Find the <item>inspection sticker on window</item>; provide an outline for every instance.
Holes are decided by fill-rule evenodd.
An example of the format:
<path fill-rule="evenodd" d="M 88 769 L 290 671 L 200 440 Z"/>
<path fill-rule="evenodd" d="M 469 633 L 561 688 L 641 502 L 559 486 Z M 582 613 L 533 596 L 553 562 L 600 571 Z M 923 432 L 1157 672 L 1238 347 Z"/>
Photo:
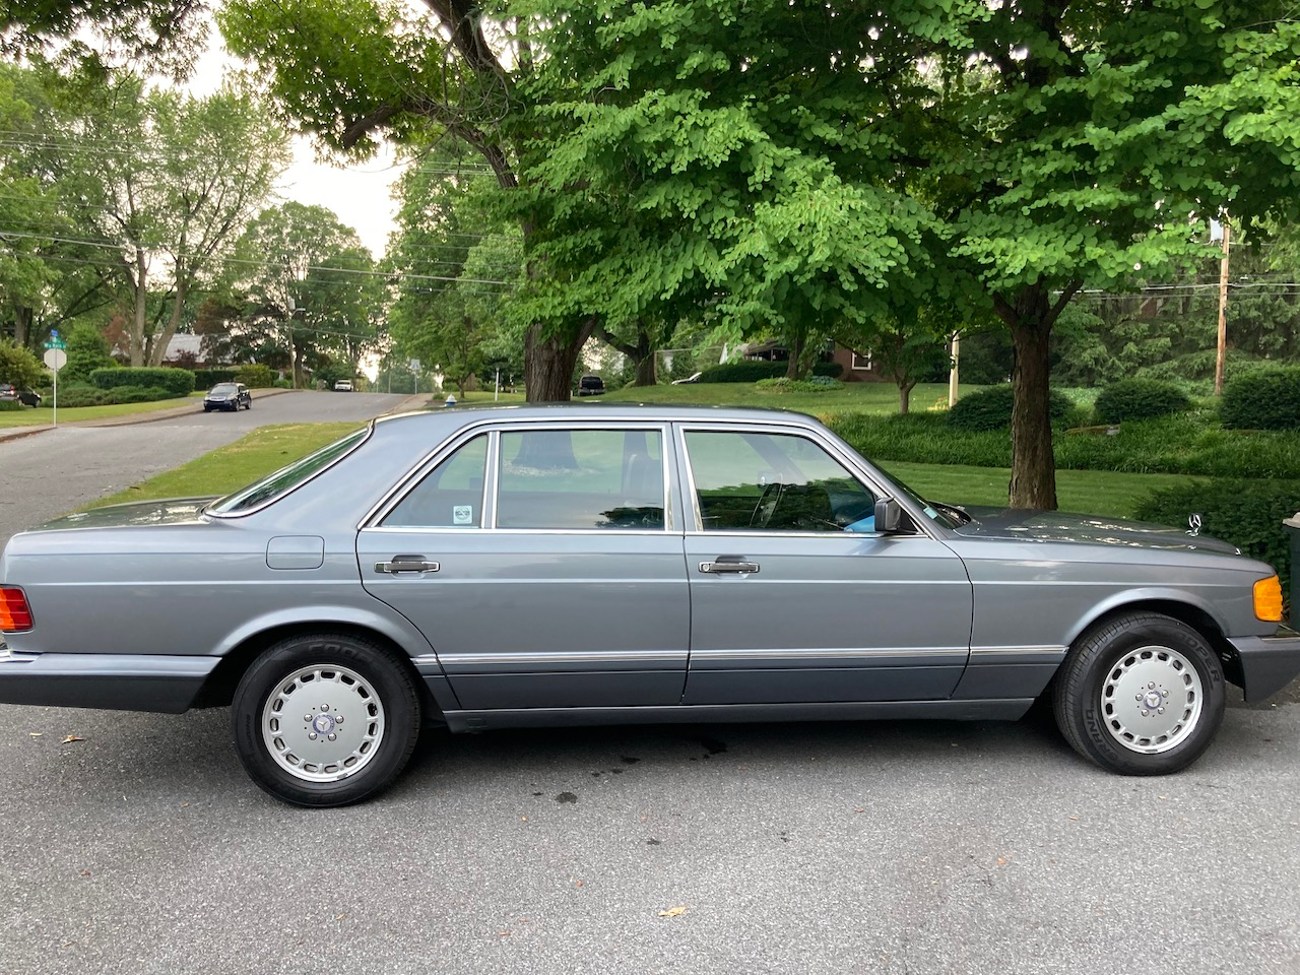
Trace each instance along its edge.
<path fill-rule="evenodd" d="M 459 505 L 453 507 L 453 525 L 469 525 L 473 523 L 473 507 L 470 505 Z"/>

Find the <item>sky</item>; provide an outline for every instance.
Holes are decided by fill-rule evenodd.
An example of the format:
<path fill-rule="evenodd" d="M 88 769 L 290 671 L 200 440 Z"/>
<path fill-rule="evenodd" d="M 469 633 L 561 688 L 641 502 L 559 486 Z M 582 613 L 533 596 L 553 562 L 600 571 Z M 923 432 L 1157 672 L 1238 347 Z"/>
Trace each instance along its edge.
<path fill-rule="evenodd" d="M 318 161 L 310 138 L 296 135 L 293 139 L 293 162 L 277 185 L 277 191 L 285 199 L 326 207 L 335 212 L 343 223 L 353 228 L 377 259 L 384 254 L 398 207 L 390 191 L 402 171 L 392 147 L 387 146 L 371 160 L 344 168 Z M 203 96 L 217 90 L 226 71 L 237 69 L 242 65 L 225 51 L 219 31 L 213 25 L 209 33 L 208 49 L 198 62 L 194 75 L 184 87 L 194 95 Z"/>

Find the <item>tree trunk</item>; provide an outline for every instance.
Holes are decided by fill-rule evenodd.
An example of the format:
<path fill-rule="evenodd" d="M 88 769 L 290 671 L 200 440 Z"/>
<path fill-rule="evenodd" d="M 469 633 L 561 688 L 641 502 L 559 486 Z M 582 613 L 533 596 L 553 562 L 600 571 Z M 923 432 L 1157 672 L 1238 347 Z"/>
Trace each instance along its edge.
<path fill-rule="evenodd" d="M 134 304 L 130 335 L 130 359 L 132 367 L 139 367 L 145 365 L 145 342 L 144 337 L 147 314 L 147 265 L 144 251 L 137 247 L 133 279 L 134 293 Z"/>
<path fill-rule="evenodd" d="M 1011 426 L 1012 452 L 1012 473 L 1009 495 L 1010 507 L 1055 510 L 1057 506 L 1049 397 L 1050 362 L 1049 357 L 1050 322 L 1044 324 L 1041 316 L 1028 315 L 1012 328 L 1016 354 L 1012 379 L 1014 398 Z"/>
<path fill-rule="evenodd" d="M 641 387 L 657 385 L 657 356 L 654 351 L 650 352 L 636 362 L 636 375 L 633 386 Z"/>
<path fill-rule="evenodd" d="M 31 326 L 34 316 L 33 308 L 26 306 L 15 308 L 14 327 L 15 331 L 14 338 L 15 344 L 21 348 L 26 348 L 31 338 Z"/>
<path fill-rule="evenodd" d="M 910 394 L 916 384 L 915 380 L 897 383 L 899 399 L 899 406 L 898 411 L 900 415 L 908 415 L 910 407 Z"/>
<path fill-rule="evenodd" d="M 786 378 L 793 380 L 803 378 L 803 361 L 806 343 L 806 336 L 804 332 L 800 331 L 791 336 L 791 340 L 789 344 L 786 374 Z"/>
<path fill-rule="evenodd" d="M 542 324 L 533 324 L 526 332 L 524 374 L 527 403 L 570 401 L 572 377 L 580 351 L 595 324 L 594 320 L 585 323 L 574 337 L 567 340 L 563 337 L 545 337 Z"/>
<path fill-rule="evenodd" d="M 184 278 L 177 282 L 171 313 L 168 320 L 161 334 L 154 343 L 149 359 L 152 366 L 161 366 L 171 340 L 176 334 L 182 316 L 187 291 Z"/>

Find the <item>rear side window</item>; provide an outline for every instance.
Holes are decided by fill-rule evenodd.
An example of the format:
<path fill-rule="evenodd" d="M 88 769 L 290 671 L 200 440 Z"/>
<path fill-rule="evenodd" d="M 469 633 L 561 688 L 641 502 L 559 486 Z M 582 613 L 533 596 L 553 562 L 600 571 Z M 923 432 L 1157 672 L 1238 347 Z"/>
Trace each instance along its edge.
<path fill-rule="evenodd" d="M 366 427 L 337 441 L 249 486 L 215 501 L 205 510 L 211 515 L 236 515 L 248 512 L 281 497 L 328 468 L 365 440 L 371 431 Z"/>
<path fill-rule="evenodd" d="M 482 528 L 483 503 L 488 437 L 485 433 L 464 444 L 420 481 L 381 522 L 386 527 Z"/>
<path fill-rule="evenodd" d="M 501 461 L 497 505 L 497 527 L 509 529 L 661 529 L 665 526 L 662 435 L 659 430 L 632 429 L 626 430 L 542 430 L 501 433 L 500 442 Z"/>

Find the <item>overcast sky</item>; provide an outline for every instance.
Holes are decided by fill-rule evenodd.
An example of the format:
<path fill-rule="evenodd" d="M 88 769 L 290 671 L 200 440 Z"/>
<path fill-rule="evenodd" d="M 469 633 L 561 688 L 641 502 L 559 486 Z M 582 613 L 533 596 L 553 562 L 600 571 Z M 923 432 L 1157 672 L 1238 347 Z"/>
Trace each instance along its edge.
<path fill-rule="evenodd" d="M 278 192 L 283 198 L 325 207 L 334 211 L 342 222 L 354 228 L 376 259 L 384 253 L 397 208 L 389 192 L 400 172 L 390 148 L 367 162 L 343 168 L 317 161 L 310 139 L 296 135 L 293 140 L 294 161 L 278 184 Z M 219 86 L 225 71 L 239 67 L 225 50 L 218 30 L 213 26 L 209 35 L 209 47 L 186 88 L 196 95 L 208 95 Z"/>

